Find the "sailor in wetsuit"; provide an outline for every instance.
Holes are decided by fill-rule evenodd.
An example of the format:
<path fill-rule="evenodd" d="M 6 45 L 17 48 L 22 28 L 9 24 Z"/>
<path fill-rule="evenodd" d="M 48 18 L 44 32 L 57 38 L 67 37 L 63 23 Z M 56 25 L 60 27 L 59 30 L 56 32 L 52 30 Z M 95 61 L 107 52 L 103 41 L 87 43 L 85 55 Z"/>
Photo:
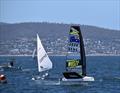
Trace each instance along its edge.
<path fill-rule="evenodd" d="M 13 67 L 14 65 L 14 60 L 11 60 L 9 64 L 8 62 L 8 66 L 10 67 Z"/>
<path fill-rule="evenodd" d="M 10 63 L 10 66 L 14 66 L 14 64 L 12 60 Z"/>

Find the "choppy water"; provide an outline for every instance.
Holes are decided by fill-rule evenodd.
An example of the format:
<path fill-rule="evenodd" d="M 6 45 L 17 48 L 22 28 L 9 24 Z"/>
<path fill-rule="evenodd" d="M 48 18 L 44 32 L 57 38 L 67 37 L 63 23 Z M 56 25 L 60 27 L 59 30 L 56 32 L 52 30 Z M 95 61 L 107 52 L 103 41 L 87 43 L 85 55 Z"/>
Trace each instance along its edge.
<path fill-rule="evenodd" d="M 95 57 L 97 56 L 91 57 L 87 57 L 87 72 L 89 76 L 93 76 L 95 78 L 95 82 L 80 84 L 82 85 L 62 85 L 54 80 L 62 77 L 62 73 L 65 69 L 65 57 L 63 56 L 52 56 L 50 57 L 52 61 L 54 66 L 52 70 L 51 69 L 49 78 L 53 78 L 53 80 L 49 81 L 50 82 L 46 81 L 43 83 L 31 80 L 32 76 L 38 74 L 37 69 L 37 62 L 35 61 L 30 57 L 15 57 L 16 61 L 15 65 L 17 66 L 21 66 L 23 69 L 23 71 L 0 71 L 0 73 L 4 73 L 6 76 L 8 80 L 8 83 L 6 84 L 0 84 L 0 93 L 40 93 L 120 93 L 120 57 L 118 56 L 111 56 Z M 7 62 L 12 57 L 0 57 L 0 64 Z"/>

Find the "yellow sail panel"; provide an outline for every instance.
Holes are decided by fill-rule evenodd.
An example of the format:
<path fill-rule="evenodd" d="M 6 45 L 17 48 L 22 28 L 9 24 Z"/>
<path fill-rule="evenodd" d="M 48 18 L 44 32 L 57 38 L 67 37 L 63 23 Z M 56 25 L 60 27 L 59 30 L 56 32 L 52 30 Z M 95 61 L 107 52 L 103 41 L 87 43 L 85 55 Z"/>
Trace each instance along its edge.
<path fill-rule="evenodd" d="M 71 68 L 75 68 L 75 67 L 79 66 L 79 60 L 67 60 L 67 67 Z"/>
<path fill-rule="evenodd" d="M 74 35 L 79 35 L 79 31 L 73 28 L 71 28 L 71 30 L 69 34 Z"/>

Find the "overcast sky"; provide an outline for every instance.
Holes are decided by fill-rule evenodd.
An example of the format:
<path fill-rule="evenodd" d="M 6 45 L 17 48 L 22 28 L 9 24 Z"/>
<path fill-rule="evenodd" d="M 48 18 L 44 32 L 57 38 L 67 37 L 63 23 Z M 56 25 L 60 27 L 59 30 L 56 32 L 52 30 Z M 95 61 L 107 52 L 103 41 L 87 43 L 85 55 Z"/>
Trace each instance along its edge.
<path fill-rule="evenodd" d="M 0 0 L 0 22 L 14 23 L 23 22 L 47 22 L 66 23 L 75 23 L 79 24 L 90 25 L 107 28 L 111 29 L 115 29 L 120 30 L 120 1 L 118 0 L 78 0 Z"/>

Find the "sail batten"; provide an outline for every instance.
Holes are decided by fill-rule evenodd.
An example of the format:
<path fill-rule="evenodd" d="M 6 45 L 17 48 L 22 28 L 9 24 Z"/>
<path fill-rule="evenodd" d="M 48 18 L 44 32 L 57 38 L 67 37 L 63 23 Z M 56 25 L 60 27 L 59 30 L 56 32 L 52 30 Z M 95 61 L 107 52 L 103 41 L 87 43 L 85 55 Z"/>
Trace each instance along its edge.
<path fill-rule="evenodd" d="M 37 33 L 37 54 L 38 68 L 39 73 L 40 72 L 45 71 L 51 69 L 52 69 L 52 63 L 47 54 L 44 48 L 38 35 Z"/>

